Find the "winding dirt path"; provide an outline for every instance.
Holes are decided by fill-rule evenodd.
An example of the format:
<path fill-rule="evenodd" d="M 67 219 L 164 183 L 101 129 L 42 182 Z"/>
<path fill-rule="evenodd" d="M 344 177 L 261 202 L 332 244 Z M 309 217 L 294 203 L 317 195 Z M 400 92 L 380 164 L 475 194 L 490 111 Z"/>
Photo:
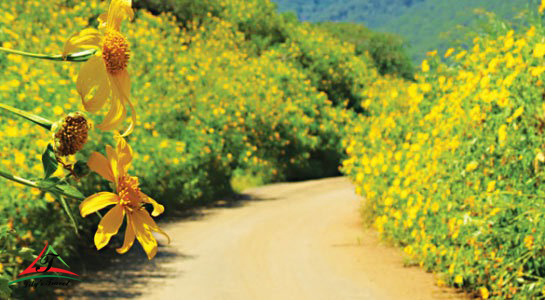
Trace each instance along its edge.
<path fill-rule="evenodd" d="M 165 253 L 143 271 L 125 271 L 113 276 L 118 279 L 126 277 L 128 273 L 139 280 L 130 287 L 124 285 L 131 293 L 122 293 L 123 286 L 106 286 L 101 283 L 106 292 L 116 288 L 118 293 L 97 292 L 98 287 L 92 283 L 85 283 L 80 287 L 96 292 L 83 294 L 90 298 L 97 297 L 160 299 L 344 299 L 458 299 L 463 297 L 454 291 L 440 288 L 434 285 L 433 275 L 416 268 L 404 268 L 401 250 L 380 244 L 374 231 L 363 229 L 359 212 L 360 202 L 351 185 L 345 178 L 334 178 L 297 183 L 278 184 L 252 189 L 246 192 L 253 198 L 236 207 L 210 209 L 203 211 L 202 217 L 163 225 L 164 229 L 173 238 L 173 243 L 158 250 Z"/>

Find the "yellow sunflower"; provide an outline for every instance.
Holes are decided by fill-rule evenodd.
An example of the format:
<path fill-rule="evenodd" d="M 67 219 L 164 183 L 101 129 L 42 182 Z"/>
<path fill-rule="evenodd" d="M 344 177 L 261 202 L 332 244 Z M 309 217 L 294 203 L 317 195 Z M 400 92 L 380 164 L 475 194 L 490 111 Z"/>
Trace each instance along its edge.
<path fill-rule="evenodd" d="M 136 115 L 134 107 L 130 100 L 130 79 L 127 67 L 130 56 L 130 48 L 128 40 L 120 31 L 121 22 L 126 18 L 133 18 L 133 13 L 131 0 L 112 0 L 107 13 L 99 16 L 100 30 L 89 28 L 85 29 L 69 38 L 64 47 L 64 56 L 79 49 L 94 49 L 98 51 L 81 67 L 77 80 L 77 89 L 82 99 L 83 105 L 87 111 L 94 113 L 101 109 L 110 98 L 110 110 L 98 128 L 104 130 L 114 130 L 126 119 L 128 105 L 131 110 L 131 123 L 123 136 L 130 134 L 136 121 Z"/>
<path fill-rule="evenodd" d="M 92 153 L 88 161 L 88 166 L 92 170 L 111 182 L 115 184 L 116 193 L 102 192 L 92 195 L 84 200 L 79 206 L 82 217 L 86 216 L 110 205 L 116 205 L 104 215 L 93 238 L 98 251 L 108 244 L 111 237 L 117 233 L 126 215 L 127 221 L 124 243 L 121 248 L 116 249 L 118 253 L 122 254 L 128 251 L 136 238 L 141 244 L 150 260 L 154 257 L 157 251 L 157 242 L 152 233 L 154 231 L 165 235 L 170 243 L 170 237 L 158 227 L 145 208 L 143 204 L 151 204 L 153 208 L 152 216 L 157 216 L 164 212 L 164 207 L 148 196 L 140 191 L 137 177 L 131 176 L 127 173 L 133 156 L 132 149 L 121 136 L 116 135 L 117 145 L 115 151 L 110 145 L 106 146 L 107 157 L 97 152 Z"/>

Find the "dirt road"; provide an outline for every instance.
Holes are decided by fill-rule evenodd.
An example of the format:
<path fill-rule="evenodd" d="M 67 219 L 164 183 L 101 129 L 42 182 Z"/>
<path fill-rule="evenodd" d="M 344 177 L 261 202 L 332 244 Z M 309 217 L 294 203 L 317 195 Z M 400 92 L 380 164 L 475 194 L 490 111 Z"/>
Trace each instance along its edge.
<path fill-rule="evenodd" d="M 142 270 L 135 269 L 114 274 L 106 272 L 115 278 L 108 283 L 84 283 L 81 288 L 88 291 L 87 298 L 100 297 L 158 299 L 360 299 L 450 299 L 462 298 L 451 290 L 441 289 L 434 285 L 433 276 L 417 268 L 404 268 L 401 251 L 381 244 L 373 231 L 363 229 L 359 212 L 361 200 L 356 196 L 350 183 L 345 178 L 333 178 L 299 183 L 277 184 L 248 190 L 253 200 L 246 201 L 237 207 L 221 208 L 206 210 L 202 217 L 168 224 L 163 226 L 174 242 L 159 249 L 158 258 Z M 120 279 L 133 281 L 129 284 L 117 285 L 111 283 Z"/>

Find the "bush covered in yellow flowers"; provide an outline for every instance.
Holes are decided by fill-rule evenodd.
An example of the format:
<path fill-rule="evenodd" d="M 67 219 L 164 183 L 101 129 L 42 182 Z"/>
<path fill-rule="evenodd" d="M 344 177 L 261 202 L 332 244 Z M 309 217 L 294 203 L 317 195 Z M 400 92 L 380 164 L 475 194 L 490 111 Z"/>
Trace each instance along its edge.
<path fill-rule="evenodd" d="M 389 77 L 378 80 L 365 91 L 364 106 L 371 115 L 354 122 L 351 135 L 344 141 L 349 158 L 343 162 L 343 170 L 356 183 L 358 193 L 366 196 L 374 227 L 384 236 L 403 247 L 411 262 L 438 273 L 438 284 L 447 284 L 465 289 L 483 298 L 541 298 L 545 296 L 545 208 L 544 204 L 545 154 L 545 87 L 544 82 L 545 30 L 538 21 L 528 29 L 510 30 L 504 25 L 497 28 L 497 33 L 475 38 L 469 49 L 450 49 L 443 55 L 432 51 L 422 63 L 416 82 L 405 82 Z"/>
<path fill-rule="evenodd" d="M 151 10 L 136 10 L 134 20 L 123 23 L 122 28 L 130 43 L 131 102 L 136 107 L 136 131 L 126 138 L 134 151 L 130 173 L 139 175 L 141 191 L 165 205 L 167 213 L 185 207 L 205 204 L 219 196 L 232 192 L 229 179 L 238 171 L 258 174 L 264 181 L 295 180 L 336 174 L 343 154 L 341 142 L 348 124 L 354 115 L 346 106 L 360 107 L 362 89 L 378 73 L 367 67 L 366 60 L 354 56 L 354 46 L 339 41 L 308 24 L 302 24 L 287 16 L 277 14 L 270 1 L 184 1 L 172 2 L 135 1 L 135 7 L 146 7 Z M 77 211 L 78 200 L 58 201 L 48 193 L 3 180 L 0 198 L 0 281 L 14 278 L 36 255 L 31 251 L 39 249 L 47 242 L 63 252 L 62 256 L 75 265 L 85 260 L 77 259 L 78 250 L 93 247 L 92 237 L 100 218 L 97 214 L 83 219 L 76 213 L 70 218 L 62 211 Z M 99 25 L 97 20 L 109 4 L 99 1 L 0 1 L 0 47 L 47 54 L 61 54 L 69 37 L 76 32 Z M 37 62 L 17 55 L 0 53 L 0 101 L 56 121 L 71 111 L 84 110 L 80 96 L 74 87 L 81 65 L 43 61 Z M 33 179 L 42 177 L 42 153 L 52 139 L 50 132 L 13 118 L 1 111 L 0 127 L 1 169 L 25 178 Z M 112 137 L 95 128 L 89 132 L 89 142 L 70 160 L 88 161 L 91 150 L 102 149 L 102 144 L 113 144 Z M 112 188 L 104 178 L 92 172 L 76 184 L 88 196 L 98 189 L 106 191 Z M 63 177 L 69 173 L 59 167 L 54 176 Z M 122 143 L 117 149 L 127 152 Z M 123 242 L 114 238 L 114 245 Z"/>

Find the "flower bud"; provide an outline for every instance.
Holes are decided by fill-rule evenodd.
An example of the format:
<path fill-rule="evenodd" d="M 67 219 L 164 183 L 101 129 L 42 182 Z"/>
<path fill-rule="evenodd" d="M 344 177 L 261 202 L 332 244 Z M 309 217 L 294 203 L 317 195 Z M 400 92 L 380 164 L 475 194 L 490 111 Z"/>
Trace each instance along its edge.
<path fill-rule="evenodd" d="M 78 178 L 84 177 L 90 173 L 90 169 L 87 164 L 87 162 L 82 161 L 78 161 L 74 164 L 73 169 L 73 171 Z"/>

